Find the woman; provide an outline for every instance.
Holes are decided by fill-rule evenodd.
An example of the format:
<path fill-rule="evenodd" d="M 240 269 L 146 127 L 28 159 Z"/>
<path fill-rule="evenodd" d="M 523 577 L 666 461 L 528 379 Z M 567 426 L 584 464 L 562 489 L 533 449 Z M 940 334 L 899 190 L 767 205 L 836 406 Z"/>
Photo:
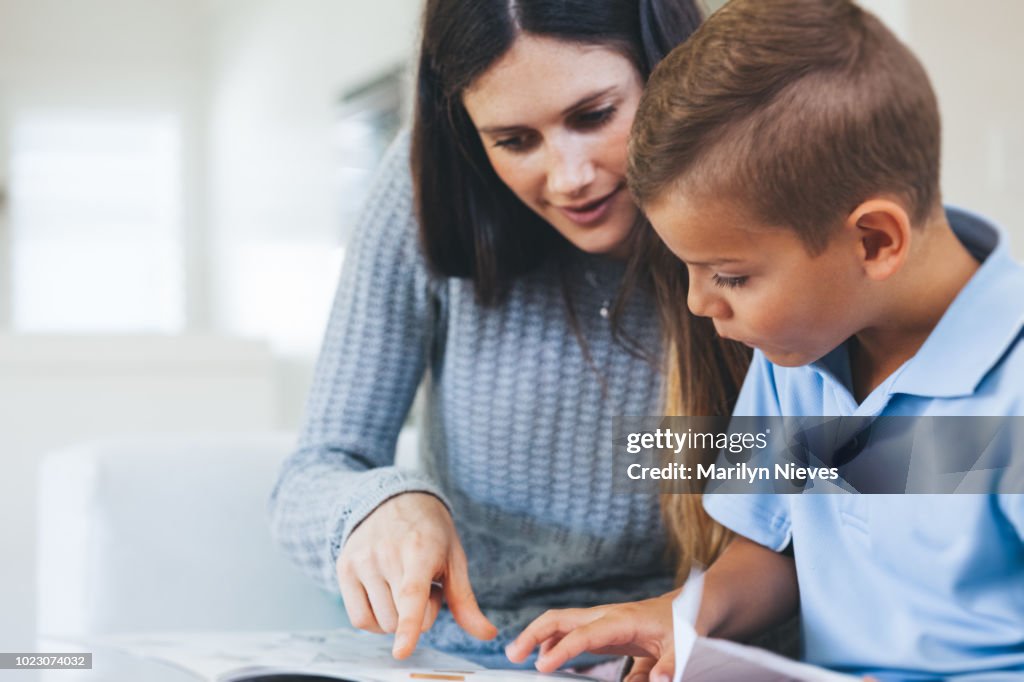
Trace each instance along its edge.
<path fill-rule="evenodd" d="M 423 631 L 429 645 L 492 666 L 508 666 L 503 647 L 529 621 L 547 608 L 628 600 L 663 592 L 672 584 L 656 496 L 611 494 L 611 424 L 615 415 L 659 413 L 661 383 L 656 361 L 659 351 L 659 323 L 649 290 L 641 285 L 614 315 L 630 338 L 617 340 L 610 318 L 639 216 L 625 188 L 626 140 L 644 80 L 655 62 L 696 27 L 700 17 L 691 0 L 429 0 L 426 7 L 412 139 L 400 138 L 389 154 L 349 251 L 296 452 L 286 461 L 271 500 L 273 533 L 290 557 L 329 590 L 339 589 L 353 625 L 376 632 L 396 632 L 394 655 L 409 656 Z M 393 467 L 395 441 L 418 386 L 425 377 L 423 472 Z M 705 390 L 727 393 L 736 387 L 712 369 Z"/>

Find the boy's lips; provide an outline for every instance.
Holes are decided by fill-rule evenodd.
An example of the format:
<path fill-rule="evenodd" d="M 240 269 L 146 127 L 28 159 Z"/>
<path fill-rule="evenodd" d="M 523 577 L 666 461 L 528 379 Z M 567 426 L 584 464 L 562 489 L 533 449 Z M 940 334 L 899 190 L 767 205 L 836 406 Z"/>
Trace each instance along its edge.
<path fill-rule="evenodd" d="M 744 345 L 750 348 L 755 349 L 759 347 L 754 343 L 740 338 L 730 336 L 725 334 L 719 333 L 720 338 L 724 340 L 736 342 Z"/>

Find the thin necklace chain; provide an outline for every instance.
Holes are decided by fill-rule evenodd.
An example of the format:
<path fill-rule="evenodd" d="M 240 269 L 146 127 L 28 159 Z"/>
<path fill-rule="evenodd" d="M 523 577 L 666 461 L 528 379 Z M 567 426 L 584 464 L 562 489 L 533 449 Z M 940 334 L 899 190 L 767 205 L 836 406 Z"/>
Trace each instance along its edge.
<path fill-rule="evenodd" d="M 599 291 L 600 287 L 596 274 L 591 270 L 587 269 L 584 274 L 585 278 L 593 289 Z M 609 319 L 610 315 L 610 309 L 611 301 L 607 298 L 603 298 L 598 313 L 604 319 Z"/>

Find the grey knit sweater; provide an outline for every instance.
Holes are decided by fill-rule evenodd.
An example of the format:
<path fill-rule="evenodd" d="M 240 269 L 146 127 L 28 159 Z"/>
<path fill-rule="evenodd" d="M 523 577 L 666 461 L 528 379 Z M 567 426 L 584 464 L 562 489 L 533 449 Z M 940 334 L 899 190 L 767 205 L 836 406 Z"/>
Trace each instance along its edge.
<path fill-rule="evenodd" d="M 272 533 L 289 557 L 324 588 L 338 594 L 334 563 L 349 533 L 382 502 L 400 493 L 425 490 L 448 505 L 467 555 L 471 582 L 481 607 L 501 632 L 494 642 L 479 642 L 460 630 L 446 609 L 423 641 L 429 645 L 495 667 L 509 666 L 502 649 L 529 621 L 548 608 L 592 605 L 647 597 L 671 588 L 656 495 L 612 493 L 612 418 L 658 412 L 659 374 L 613 340 L 609 322 L 599 311 L 617 293 L 623 265 L 577 252 L 517 280 L 506 302 L 493 309 L 476 304 L 470 281 L 431 277 L 417 242 L 408 160 L 409 135 L 401 135 L 387 155 L 350 246 L 317 367 L 298 447 L 284 464 L 270 502 Z M 427 395 L 421 449 L 424 471 L 393 467 L 396 439 L 418 387 L 425 380 Z M 657 322 L 651 300 L 635 295 L 623 319 L 632 338 L 657 351 Z M 563 271 L 591 359 L 589 363 L 567 317 L 559 269 Z"/>

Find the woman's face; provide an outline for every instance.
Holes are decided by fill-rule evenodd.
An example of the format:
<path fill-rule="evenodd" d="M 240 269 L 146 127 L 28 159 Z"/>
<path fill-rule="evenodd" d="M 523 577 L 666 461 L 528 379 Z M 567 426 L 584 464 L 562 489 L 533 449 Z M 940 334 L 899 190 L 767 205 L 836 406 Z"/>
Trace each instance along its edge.
<path fill-rule="evenodd" d="M 626 188 L 627 139 L 643 87 L 641 76 L 631 61 L 611 48 L 573 43 L 549 38 L 521 35 L 509 51 L 463 92 L 463 101 L 498 176 L 526 204 L 578 248 L 586 252 L 624 258 L 625 241 L 638 212 Z"/>

